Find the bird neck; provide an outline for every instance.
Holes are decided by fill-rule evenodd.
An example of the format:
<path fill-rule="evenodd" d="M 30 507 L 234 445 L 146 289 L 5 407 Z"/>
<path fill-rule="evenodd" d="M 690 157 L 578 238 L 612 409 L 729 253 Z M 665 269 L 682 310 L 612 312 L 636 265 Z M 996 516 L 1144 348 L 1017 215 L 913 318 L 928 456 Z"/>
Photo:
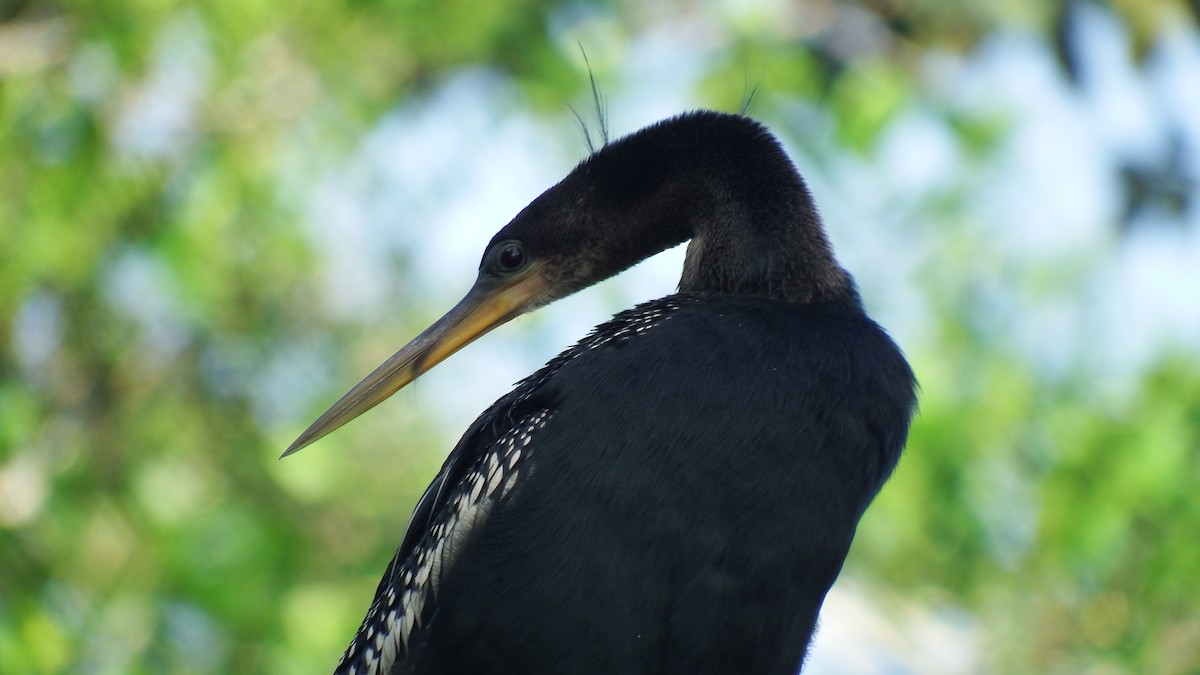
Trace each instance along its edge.
<path fill-rule="evenodd" d="M 605 198 L 624 207 L 606 219 L 612 227 L 625 230 L 620 236 L 608 236 L 609 242 L 626 242 L 632 248 L 623 256 L 637 259 L 690 239 L 679 289 L 684 292 L 743 294 L 801 303 L 817 302 L 855 294 L 849 275 L 836 262 L 815 206 L 801 176 L 776 139 L 760 124 L 744 117 L 711 113 L 692 113 L 645 129 L 602 150 L 605 177 L 609 178 Z"/>
<path fill-rule="evenodd" d="M 789 183 L 751 197 L 747 192 L 734 192 L 738 197 L 697 204 L 687 219 L 692 228 L 679 287 L 682 292 L 721 293 L 754 296 L 796 303 L 822 302 L 854 294 L 851 278 L 837 262 L 806 188 L 788 162 Z"/>

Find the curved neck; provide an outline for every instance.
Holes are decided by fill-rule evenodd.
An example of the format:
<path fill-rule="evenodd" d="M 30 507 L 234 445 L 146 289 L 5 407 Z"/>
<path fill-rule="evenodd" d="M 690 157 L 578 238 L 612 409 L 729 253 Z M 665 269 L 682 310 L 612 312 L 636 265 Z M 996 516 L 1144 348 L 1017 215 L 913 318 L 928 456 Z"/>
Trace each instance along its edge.
<path fill-rule="evenodd" d="M 680 291 L 743 294 L 796 302 L 814 302 L 854 293 L 850 278 L 835 260 L 817 212 L 803 180 L 774 137 L 756 122 L 742 117 L 712 113 L 694 113 L 655 125 L 606 147 L 572 172 L 590 183 L 591 203 L 605 205 L 596 242 L 623 268 L 664 249 L 690 239 L 680 287 Z"/>

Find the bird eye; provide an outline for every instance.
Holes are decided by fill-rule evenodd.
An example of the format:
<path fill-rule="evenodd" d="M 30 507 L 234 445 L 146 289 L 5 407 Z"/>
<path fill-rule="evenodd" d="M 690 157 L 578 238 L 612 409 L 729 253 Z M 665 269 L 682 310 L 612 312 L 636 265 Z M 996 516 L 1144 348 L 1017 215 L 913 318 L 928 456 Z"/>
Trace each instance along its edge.
<path fill-rule="evenodd" d="M 498 267 L 501 272 L 508 273 L 515 272 L 524 266 L 527 258 L 524 248 L 518 242 L 507 242 L 500 246 L 495 257 Z"/>

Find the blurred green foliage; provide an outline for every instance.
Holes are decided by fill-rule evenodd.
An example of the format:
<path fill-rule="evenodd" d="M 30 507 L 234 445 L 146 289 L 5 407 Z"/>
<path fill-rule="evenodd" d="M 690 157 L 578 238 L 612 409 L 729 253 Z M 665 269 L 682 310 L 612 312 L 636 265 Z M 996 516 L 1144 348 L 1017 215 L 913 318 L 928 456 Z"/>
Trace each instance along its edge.
<path fill-rule="evenodd" d="M 768 118 L 799 102 L 829 114 L 836 125 L 829 152 L 867 156 L 899 111 L 914 102 L 936 109 L 965 153 L 984 163 L 1006 127 L 1001 116 L 965 114 L 923 86 L 922 58 L 942 50 L 968 52 L 1001 27 L 1019 26 L 1055 43 L 1069 76 L 1071 49 L 1057 29 L 1072 3 L 813 2 L 808 20 L 825 31 L 792 31 L 755 14 L 703 4 L 500 2 L 364 0 L 342 3 L 223 0 L 195 4 L 169 0 L 21 1 L 0 6 L 0 495 L 0 673 L 326 672 L 356 627 L 409 512 L 458 430 L 436 428 L 416 399 L 364 420 L 293 461 L 275 461 L 294 433 L 353 376 L 374 366 L 363 356 L 397 346 L 377 325 L 333 315 L 319 297 L 323 252 L 308 228 L 307 196 L 326 168 L 344 160 L 383 115 L 466 67 L 486 66 L 514 82 L 529 115 L 562 118 L 564 102 L 586 97 L 587 80 L 574 40 L 623 45 L 639 32 L 698 12 L 724 20 L 730 37 L 713 55 L 698 89 L 712 106 L 737 110 L 758 68 L 759 105 Z M 1200 620 L 1194 583 L 1200 574 L 1200 505 L 1192 494 L 1200 473 L 1200 372 L 1195 345 L 1168 354 L 1115 389 L 1094 377 L 1084 361 L 1053 377 L 972 326 L 971 298 L 956 278 L 931 275 L 922 282 L 938 313 L 927 344 L 907 345 L 923 385 L 922 411 L 899 471 L 865 519 L 848 569 L 884 596 L 963 607 L 979 622 L 987 668 L 999 672 L 1200 672 Z M 1164 19 L 1183 20 L 1196 3 L 1114 3 L 1141 54 L 1151 48 Z M 947 195 L 919 211 L 948 242 L 966 206 Z M 868 49 L 837 33 L 847 15 L 878 30 Z M 413 334 L 430 307 L 390 317 L 389 333 Z M 604 75 L 619 77 L 613 57 L 590 52 Z M 165 91 L 183 106 L 159 109 Z"/>

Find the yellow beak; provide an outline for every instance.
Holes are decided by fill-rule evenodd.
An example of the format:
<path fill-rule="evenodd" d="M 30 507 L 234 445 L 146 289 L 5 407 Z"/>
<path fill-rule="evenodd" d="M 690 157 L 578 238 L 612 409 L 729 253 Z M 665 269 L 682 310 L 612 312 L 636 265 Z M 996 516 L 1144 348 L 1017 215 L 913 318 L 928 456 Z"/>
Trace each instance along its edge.
<path fill-rule="evenodd" d="M 524 275 L 510 281 L 479 280 L 456 306 L 372 372 L 308 427 L 282 454 L 281 458 L 296 452 L 335 430 L 380 403 L 452 354 L 494 328 L 539 305 L 549 286 L 535 264 Z"/>

